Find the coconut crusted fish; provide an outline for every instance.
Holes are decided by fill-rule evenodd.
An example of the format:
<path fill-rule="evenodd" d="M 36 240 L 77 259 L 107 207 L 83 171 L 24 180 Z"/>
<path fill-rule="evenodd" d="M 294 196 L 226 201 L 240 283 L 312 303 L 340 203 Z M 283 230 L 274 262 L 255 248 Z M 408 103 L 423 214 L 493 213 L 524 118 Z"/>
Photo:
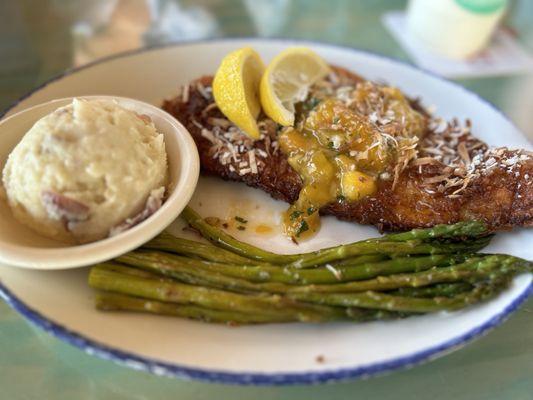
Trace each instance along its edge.
<path fill-rule="evenodd" d="M 339 219 L 377 226 L 381 230 L 405 230 L 467 220 L 483 220 L 494 230 L 504 230 L 516 226 L 533 226 L 533 159 L 531 151 L 490 148 L 471 134 L 469 121 L 463 127 L 456 121 L 447 122 L 432 116 L 416 101 L 409 100 L 411 107 L 423 116 L 423 132 L 406 140 L 397 135 L 406 121 L 388 111 L 384 113 L 378 96 L 374 101 L 356 103 L 359 120 L 378 131 L 397 146 L 395 163 L 377 179 L 375 192 L 355 201 L 339 196 L 320 208 L 320 214 L 334 215 Z M 211 89 L 212 77 L 203 77 L 180 89 L 177 97 L 165 101 L 162 108 L 177 118 L 190 132 L 198 147 L 203 173 L 246 184 L 263 190 L 275 198 L 292 204 L 296 202 L 304 185 L 301 175 L 289 164 L 288 155 L 282 150 L 278 139 L 281 127 L 263 115 L 259 119 L 261 138 L 255 141 L 247 137 L 222 114 L 214 102 Z M 351 97 L 362 88 L 379 93 L 379 86 L 343 69 L 334 68 L 332 74 L 311 89 L 308 100 L 297 107 L 303 121 L 324 93 L 338 101 L 338 110 L 354 110 L 354 102 L 361 100 Z M 332 142 L 331 147 L 343 146 Z M 399 137 L 403 141 L 398 148 Z"/>

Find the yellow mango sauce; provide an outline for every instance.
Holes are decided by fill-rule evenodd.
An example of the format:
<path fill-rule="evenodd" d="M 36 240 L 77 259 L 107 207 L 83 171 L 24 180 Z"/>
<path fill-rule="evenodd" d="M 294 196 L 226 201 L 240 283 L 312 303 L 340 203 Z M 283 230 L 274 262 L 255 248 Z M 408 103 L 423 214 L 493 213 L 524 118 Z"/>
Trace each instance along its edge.
<path fill-rule="evenodd" d="M 376 192 L 378 179 L 391 179 L 391 171 L 398 159 L 398 142 L 394 136 L 374 123 L 370 118 L 342 101 L 333 97 L 322 99 L 307 115 L 301 115 L 295 127 L 286 127 L 280 132 L 279 143 L 281 151 L 288 156 L 288 161 L 291 166 L 301 177 L 303 185 L 298 199 L 283 215 L 284 233 L 295 241 L 303 240 L 312 237 L 320 227 L 319 211 L 321 207 L 336 201 L 355 202 Z M 407 129 L 399 131 L 402 137 L 421 136 L 423 130 L 422 115 L 411 108 L 407 100 L 397 88 L 380 87 L 381 95 L 390 101 L 385 102 L 389 117 L 400 118 Z M 354 91 L 354 96 L 360 100 L 369 94 L 363 84 L 360 89 Z"/>

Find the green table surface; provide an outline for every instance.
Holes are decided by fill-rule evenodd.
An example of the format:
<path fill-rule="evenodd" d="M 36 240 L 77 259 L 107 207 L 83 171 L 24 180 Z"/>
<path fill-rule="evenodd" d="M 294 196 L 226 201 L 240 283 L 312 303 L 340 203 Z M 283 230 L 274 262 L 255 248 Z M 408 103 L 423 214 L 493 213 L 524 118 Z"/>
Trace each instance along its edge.
<path fill-rule="evenodd" d="M 115 52 L 166 41 L 217 36 L 268 36 L 302 38 L 346 45 L 366 49 L 408 61 L 408 57 L 381 25 L 380 18 L 385 11 L 405 8 L 404 0 L 323 1 L 319 0 L 216 0 L 207 1 L 138 0 L 2 0 L 0 4 L 0 109 L 4 108 L 33 87 L 65 69 Z M 467 347 L 427 364 L 367 380 L 307 387 L 243 387 L 195 382 L 159 377 L 136 371 L 87 355 L 33 327 L 6 305 L 0 302 L 0 400 L 37 399 L 218 399 L 370 399 L 498 399 L 533 400 L 533 299 L 530 299 L 504 324 Z M 513 76 L 462 80 L 458 82 L 489 100 L 505 111 L 529 137 L 533 137 L 533 114 L 527 111 L 533 104 L 533 78 L 530 74 Z M 505 23 L 513 29 L 524 46 L 533 52 L 533 27 L 530 22 L 533 11 L 533 0 L 513 1 Z"/>

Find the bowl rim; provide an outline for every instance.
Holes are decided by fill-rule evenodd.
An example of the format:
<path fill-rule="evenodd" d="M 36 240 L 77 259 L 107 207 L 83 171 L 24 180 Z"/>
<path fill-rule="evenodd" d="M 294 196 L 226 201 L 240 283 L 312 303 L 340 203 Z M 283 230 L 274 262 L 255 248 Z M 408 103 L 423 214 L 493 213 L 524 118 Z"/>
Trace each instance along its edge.
<path fill-rule="evenodd" d="M 10 266 L 43 270 L 53 270 L 77 268 L 107 260 L 134 249 L 154 237 L 165 229 L 179 214 L 187 204 L 194 192 L 199 176 L 199 156 L 195 143 L 187 129 L 176 119 L 165 111 L 153 105 L 140 100 L 120 96 L 100 95 L 90 95 L 58 98 L 32 106 L 0 120 L 0 126 L 14 118 L 18 118 L 22 115 L 33 110 L 53 106 L 56 102 L 58 107 L 71 102 L 74 98 L 92 100 L 114 101 L 128 109 L 128 104 L 137 106 L 148 113 L 162 119 L 172 127 L 172 133 L 177 141 L 179 153 L 174 157 L 178 160 L 179 171 L 174 184 L 170 189 L 170 194 L 157 211 L 145 220 L 129 229 L 114 236 L 89 243 L 64 247 L 33 247 L 0 241 L 0 262 Z M 171 157 L 167 151 L 167 159 Z"/>
<path fill-rule="evenodd" d="M 481 337 L 507 319 L 533 292 L 533 282 L 498 314 L 467 332 L 439 345 L 398 358 L 357 367 L 349 367 L 330 369 L 318 372 L 312 371 L 304 371 L 292 373 L 269 373 L 229 372 L 204 368 L 193 368 L 182 364 L 165 362 L 138 355 L 130 351 L 124 351 L 101 343 L 51 320 L 23 302 L 0 281 L 0 295 L 9 305 L 32 323 L 61 340 L 82 350 L 87 353 L 138 370 L 146 371 L 157 375 L 236 385 L 290 385 L 327 383 L 365 378 L 385 374 L 396 370 L 405 369 L 429 361 L 463 346 Z M 518 131 L 521 132 L 510 119 L 492 103 L 473 92 L 454 82 L 425 69 L 395 58 L 367 50 L 315 40 L 310 40 L 281 37 L 260 38 L 243 36 L 239 37 L 196 39 L 149 46 L 118 53 L 95 60 L 87 64 L 64 71 L 19 98 L 0 114 L 0 119 L 19 103 L 46 86 L 64 77 L 84 69 L 116 59 L 167 48 L 193 46 L 200 44 L 215 44 L 219 42 L 244 42 L 259 43 L 263 42 L 290 45 L 318 45 L 357 54 L 362 54 L 404 66 L 418 71 L 435 79 L 445 82 L 474 97 L 497 113 Z"/>

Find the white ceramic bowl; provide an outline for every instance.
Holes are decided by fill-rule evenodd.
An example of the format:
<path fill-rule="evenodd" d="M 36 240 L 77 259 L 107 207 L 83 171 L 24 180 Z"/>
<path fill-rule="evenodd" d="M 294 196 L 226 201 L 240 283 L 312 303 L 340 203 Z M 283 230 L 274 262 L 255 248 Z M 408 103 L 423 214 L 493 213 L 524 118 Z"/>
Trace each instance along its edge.
<path fill-rule="evenodd" d="M 174 118 L 164 111 L 148 103 L 127 98 L 110 96 L 84 96 L 80 98 L 113 100 L 125 108 L 150 116 L 158 131 L 164 135 L 170 174 L 169 195 L 160 209 L 145 221 L 116 236 L 87 244 L 79 245 L 66 245 L 41 236 L 15 220 L 5 199 L 0 199 L 0 262 L 13 266 L 40 269 L 63 269 L 85 266 L 109 259 L 136 248 L 162 231 L 178 216 L 190 199 L 195 189 L 199 174 L 199 159 L 196 147 L 187 130 Z M 24 110 L 0 121 L 0 170 L 2 170 L 9 154 L 36 121 L 54 110 L 71 102 L 73 97 L 50 101 Z"/>

